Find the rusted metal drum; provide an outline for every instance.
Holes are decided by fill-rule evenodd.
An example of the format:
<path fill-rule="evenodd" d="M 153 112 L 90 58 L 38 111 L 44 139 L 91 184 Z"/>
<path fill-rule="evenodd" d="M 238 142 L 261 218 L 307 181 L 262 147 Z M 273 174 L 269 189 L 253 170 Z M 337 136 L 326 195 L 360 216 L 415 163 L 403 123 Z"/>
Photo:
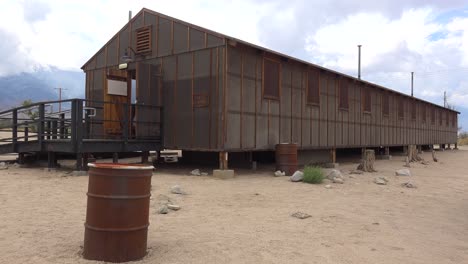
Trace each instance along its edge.
<path fill-rule="evenodd" d="M 89 163 L 89 176 L 87 206 L 84 241 L 83 257 L 87 259 L 111 262 L 124 262 L 141 259 L 146 255 L 147 247 L 147 234 L 149 223 L 149 211 L 152 171 L 154 166 L 124 164 L 102 163 Z"/>
<path fill-rule="evenodd" d="M 284 171 L 286 175 L 291 176 L 298 168 L 298 163 L 297 152 L 298 154 L 297 144 L 293 143 L 283 143 L 275 145 L 276 170 Z"/>

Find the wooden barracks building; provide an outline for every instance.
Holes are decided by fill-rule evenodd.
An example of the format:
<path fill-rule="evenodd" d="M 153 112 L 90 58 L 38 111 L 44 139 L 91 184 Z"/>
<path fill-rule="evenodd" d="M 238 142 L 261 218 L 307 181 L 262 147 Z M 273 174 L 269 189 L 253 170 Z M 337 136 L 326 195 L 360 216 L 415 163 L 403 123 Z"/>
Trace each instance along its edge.
<path fill-rule="evenodd" d="M 82 67 L 86 75 L 86 99 L 98 101 L 126 102 L 147 105 L 161 106 L 164 110 L 162 129 L 147 127 L 136 128 L 136 133 L 163 134 L 162 148 L 221 153 L 272 151 L 278 143 L 297 143 L 300 151 L 311 150 L 320 151 L 347 148 L 370 148 L 415 145 L 451 144 L 457 143 L 457 112 L 392 90 L 218 33 L 167 16 L 147 9 L 142 9 Z M 92 130 L 111 135 L 120 133 L 120 122 L 106 123 L 92 125 Z M 122 118 L 124 111 L 104 106 L 97 109 L 97 116 Z M 159 117 L 146 110 L 134 115 L 141 120 L 149 120 Z"/>

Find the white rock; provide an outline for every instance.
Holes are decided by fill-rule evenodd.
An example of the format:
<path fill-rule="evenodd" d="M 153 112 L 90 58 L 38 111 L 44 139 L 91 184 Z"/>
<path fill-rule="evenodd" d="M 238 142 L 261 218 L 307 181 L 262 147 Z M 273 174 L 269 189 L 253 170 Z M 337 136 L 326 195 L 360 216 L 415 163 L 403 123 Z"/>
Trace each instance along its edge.
<path fill-rule="evenodd" d="M 413 183 L 409 182 L 405 182 L 407 183 L 403 183 L 402 186 L 408 188 L 417 188 L 417 186 Z"/>
<path fill-rule="evenodd" d="M 411 173 L 409 169 L 398 169 L 400 170 L 396 170 L 395 175 L 398 176 L 411 176 Z"/>
<path fill-rule="evenodd" d="M 204 172 L 201 172 L 201 176 L 208 176 L 208 173 Z"/>
<path fill-rule="evenodd" d="M 275 172 L 274 175 L 276 177 L 285 176 L 285 172 L 279 171 L 279 170 Z"/>
<path fill-rule="evenodd" d="M 186 192 L 182 190 L 182 188 L 178 185 L 176 185 L 171 188 L 171 193 L 175 194 L 179 194 L 184 195 L 186 194 Z"/>
<path fill-rule="evenodd" d="M 200 170 L 199 169 L 196 169 L 192 170 L 190 174 L 194 176 L 201 176 L 202 175 Z"/>
<path fill-rule="evenodd" d="M 180 210 L 181 208 L 179 205 L 169 204 L 167 205 L 168 209 L 176 211 Z"/>
<path fill-rule="evenodd" d="M 388 181 L 385 177 L 378 177 L 374 179 L 374 183 L 378 184 L 379 185 L 386 185 Z"/>
<path fill-rule="evenodd" d="M 169 212 L 168 207 L 167 205 L 164 205 L 160 207 L 158 211 L 159 214 L 167 214 Z"/>
<path fill-rule="evenodd" d="M 297 182 L 302 181 L 304 176 L 303 172 L 299 171 L 296 171 L 291 177 L 290 175 L 290 180 L 293 182 Z"/>
<path fill-rule="evenodd" d="M 344 182 L 343 178 L 335 177 L 332 179 L 333 184 L 334 183 L 343 184 Z"/>
<path fill-rule="evenodd" d="M 343 175 L 342 174 L 339 170 L 334 169 L 332 170 L 331 170 L 327 176 L 327 178 L 332 180 L 336 178 L 338 178 L 343 179 Z"/>
<path fill-rule="evenodd" d="M 326 189 L 330 189 L 333 187 L 329 184 L 328 184 L 326 185 L 325 186 Z"/>
<path fill-rule="evenodd" d="M 311 217 L 311 215 L 301 212 L 296 212 L 291 215 L 291 216 L 299 219 L 305 219 Z"/>

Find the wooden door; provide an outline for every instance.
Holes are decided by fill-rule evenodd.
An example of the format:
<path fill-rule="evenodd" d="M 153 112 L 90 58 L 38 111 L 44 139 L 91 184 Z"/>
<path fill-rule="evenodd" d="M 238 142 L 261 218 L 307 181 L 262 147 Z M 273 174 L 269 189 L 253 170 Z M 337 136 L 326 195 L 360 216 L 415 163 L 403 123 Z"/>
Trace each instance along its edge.
<path fill-rule="evenodd" d="M 108 70 L 106 75 L 103 110 L 104 114 L 103 121 L 104 133 L 108 136 L 121 136 L 123 133 L 124 125 L 124 118 L 126 114 L 129 119 L 129 109 L 125 113 L 125 104 L 130 104 L 130 82 L 127 71 L 115 70 Z"/>

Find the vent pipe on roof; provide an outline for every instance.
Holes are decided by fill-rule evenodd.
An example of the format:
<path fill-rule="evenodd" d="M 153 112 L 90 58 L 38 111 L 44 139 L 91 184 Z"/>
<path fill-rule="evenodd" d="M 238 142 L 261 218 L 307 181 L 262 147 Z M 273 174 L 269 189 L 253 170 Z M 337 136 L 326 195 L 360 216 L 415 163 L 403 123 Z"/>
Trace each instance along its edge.
<path fill-rule="evenodd" d="M 414 81 L 414 72 L 411 72 L 411 97 L 413 97 L 413 93 Z"/>
<path fill-rule="evenodd" d="M 361 79 L 361 46 L 363 45 L 358 45 L 358 79 Z"/>
<path fill-rule="evenodd" d="M 133 11 L 129 10 L 129 22 L 132 18 L 132 12 Z"/>

